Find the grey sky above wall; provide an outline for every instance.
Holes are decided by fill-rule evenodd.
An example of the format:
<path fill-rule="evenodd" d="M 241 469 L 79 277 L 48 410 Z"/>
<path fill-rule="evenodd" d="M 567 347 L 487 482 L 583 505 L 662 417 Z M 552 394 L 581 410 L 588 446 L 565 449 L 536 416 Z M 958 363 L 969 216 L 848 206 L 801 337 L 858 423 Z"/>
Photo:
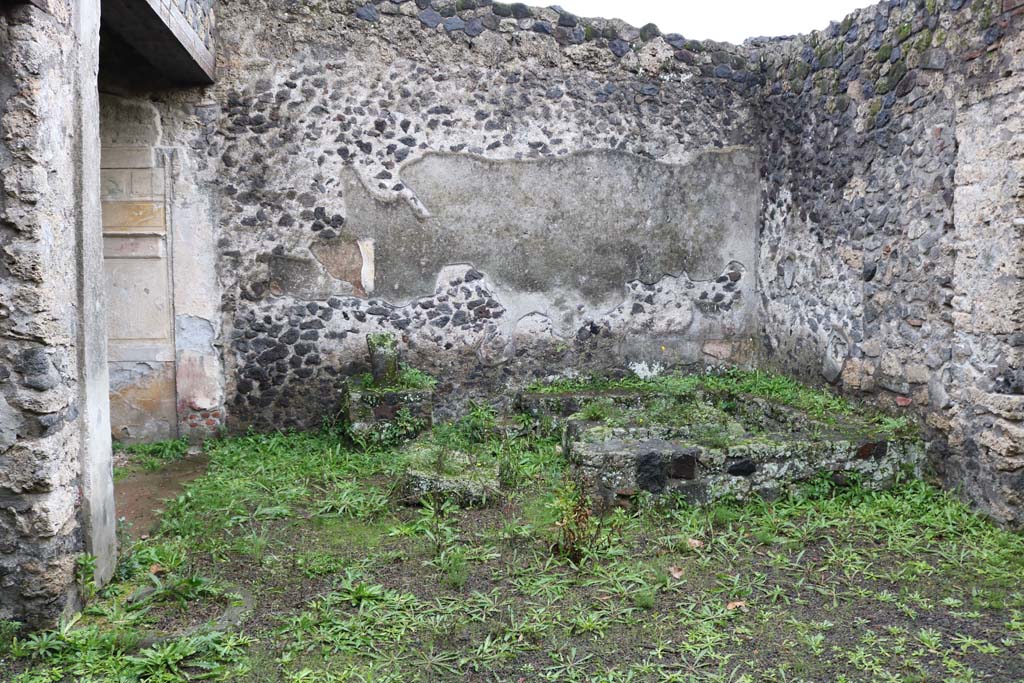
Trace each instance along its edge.
<path fill-rule="evenodd" d="M 663 32 L 675 32 L 694 39 L 708 39 L 738 43 L 750 37 L 792 35 L 826 28 L 830 21 L 840 21 L 853 10 L 873 4 L 870 0 L 731 0 L 727 2 L 709 3 L 690 0 L 561 0 L 560 6 L 580 16 L 589 17 L 618 18 L 637 26 L 655 22 Z"/>

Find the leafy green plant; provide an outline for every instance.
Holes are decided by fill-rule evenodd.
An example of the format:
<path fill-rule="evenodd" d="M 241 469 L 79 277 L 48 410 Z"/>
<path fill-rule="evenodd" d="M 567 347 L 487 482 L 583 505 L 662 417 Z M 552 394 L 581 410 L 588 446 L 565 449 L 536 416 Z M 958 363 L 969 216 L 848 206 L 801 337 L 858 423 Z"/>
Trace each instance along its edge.
<path fill-rule="evenodd" d="M 349 481 L 340 481 L 334 483 L 332 487 L 324 491 L 317 511 L 318 515 L 329 515 L 359 519 L 368 519 L 384 514 L 390 503 L 389 497 L 385 493 L 375 486 Z"/>
<path fill-rule="evenodd" d="M 403 365 L 400 371 L 400 378 L 399 383 L 401 387 L 413 390 L 430 390 L 436 387 L 437 381 L 434 377 L 421 370 Z"/>
<path fill-rule="evenodd" d="M 190 674 L 191 669 L 204 672 L 201 676 L 208 679 L 223 678 L 227 672 L 224 665 L 242 660 L 246 647 L 253 641 L 247 636 L 214 631 L 207 633 L 183 637 L 152 646 L 126 658 L 130 673 L 144 681 L 188 680 L 197 677 Z"/>
<path fill-rule="evenodd" d="M 645 586 L 639 589 L 633 594 L 632 598 L 634 605 L 640 609 L 649 610 L 655 606 L 657 597 L 657 593 L 653 588 Z"/>
<path fill-rule="evenodd" d="M 469 566 L 467 552 L 462 548 L 443 548 L 432 561 L 444 574 L 444 583 L 450 587 L 460 589 L 465 585 L 469 575 Z"/>
<path fill-rule="evenodd" d="M 557 533 L 557 539 L 554 548 L 559 554 L 575 564 L 580 563 L 587 553 L 596 549 L 601 537 L 601 520 L 593 514 L 593 503 L 576 482 L 566 481 L 548 506 L 556 513 L 555 525 Z"/>
<path fill-rule="evenodd" d="M 183 608 L 189 603 L 205 598 L 220 597 L 225 592 L 208 579 L 198 576 L 177 577 L 173 576 L 162 578 L 154 573 L 148 575 L 153 589 L 144 598 L 133 603 L 130 609 L 141 609 L 148 605 L 160 602 L 172 602 Z"/>
<path fill-rule="evenodd" d="M 81 554 L 76 559 L 76 577 L 80 595 L 84 604 L 91 602 L 96 595 L 97 587 L 95 580 L 95 576 L 97 564 L 97 559 L 94 555 L 88 554 Z"/>
<path fill-rule="evenodd" d="M 881 432 L 888 434 L 894 437 L 916 437 L 920 434 L 918 426 L 905 416 L 896 417 L 883 414 L 880 414 L 874 418 L 873 423 Z"/>
<path fill-rule="evenodd" d="M 608 422 L 619 413 L 613 403 L 609 398 L 587 401 L 581 408 L 577 416 L 582 419 L 595 422 Z"/>
<path fill-rule="evenodd" d="M 491 406 L 471 401 L 468 413 L 454 424 L 457 431 L 465 441 L 474 444 L 480 444 L 486 442 L 494 436 L 497 420 L 496 411 Z"/>
<path fill-rule="evenodd" d="M 528 470 L 527 455 L 522 443 L 510 440 L 501 442 L 497 452 L 498 470 L 498 478 L 500 486 L 506 490 L 514 490 L 522 486 L 531 478 Z"/>
<path fill-rule="evenodd" d="M 837 415 L 850 414 L 853 410 L 852 405 L 827 390 L 809 388 L 788 377 L 760 371 L 747 371 L 736 369 L 731 369 L 718 373 L 703 375 L 701 385 L 708 390 L 734 394 L 748 394 L 761 397 L 800 409 L 815 417 L 822 419 L 830 419 Z"/>
<path fill-rule="evenodd" d="M 347 570 L 338 587 L 336 593 L 337 597 L 355 607 L 363 607 L 370 604 L 383 601 L 387 595 L 386 589 L 382 585 L 366 583 L 357 573 Z"/>

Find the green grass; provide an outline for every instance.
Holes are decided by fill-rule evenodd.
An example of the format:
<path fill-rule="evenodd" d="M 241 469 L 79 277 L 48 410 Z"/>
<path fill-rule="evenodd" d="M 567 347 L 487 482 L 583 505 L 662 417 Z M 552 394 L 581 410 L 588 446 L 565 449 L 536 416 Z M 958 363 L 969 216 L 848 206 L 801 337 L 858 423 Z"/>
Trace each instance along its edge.
<path fill-rule="evenodd" d="M 388 496 L 404 465 L 402 450 L 351 450 L 333 432 L 251 435 L 207 443 L 210 471 L 168 504 L 159 533 L 125 547 L 115 581 L 92 599 L 83 615 L 48 633 L 14 636 L 13 627 L 0 622 L 0 679 L 14 683 L 129 681 L 161 683 L 195 680 L 291 683 L 301 681 L 660 681 L 1024 681 L 1024 538 L 999 530 L 947 494 L 916 480 L 882 493 L 815 480 L 785 499 L 694 508 L 669 499 L 639 499 L 630 507 L 596 518 L 566 479 L 556 440 L 546 436 L 509 436 L 496 429 L 493 413 L 483 408 L 457 425 L 438 428 L 430 438 L 459 445 L 476 457 L 502 459 L 514 470 L 500 509 L 464 510 L 443 502 L 419 508 L 397 508 Z M 209 621 L 248 594 L 255 605 L 238 632 L 224 632 Z M 763 391 L 790 391 L 785 386 L 761 385 Z"/>
<path fill-rule="evenodd" d="M 838 415 L 845 415 L 855 412 L 856 408 L 851 403 L 827 390 L 808 387 L 789 377 L 760 371 L 749 371 L 732 370 L 717 374 L 701 375 L 702 385 L 706 389 L 724 394 L 747 394 L 771 400 L 803 411 L 816 418 L 827 418 Z"/>
<path fill-rule="evenodd" d="M 527 391 L 548 394 L 600 393 L 631 392 L 682 397 L 691 396 L 700 390 L 726 395 L 744 394 L 763 398 L 802 410 L 815 417 L 822 418 L 853 413 L 858 407 L 827 390 L 808 387 L 789 377 L 766 372 L 730 369 L 721 372 L 681 375 L 674 374 L 643 379 L 634 376 L 623 378 L 580 377 L 557 380 L 552 382 L 535 382 L 527 387 Z"/>
<path fill-rule="evenodd" d="M 160 469 L 170 462 L 181 459 L 188 453 L 189 443 L 185 437 L 177 439 L 161 441 L 147 444 L 116 445 L 117 449 L 132 454 L 132 463 L 147 471 L 155 471 Z"/>
<path fill-rule="evenodd" d="M 628 392 L 661 393 L 672 395 L 690 395 L 702 385 L 701 375 L 666 375 L 648 379 L 631 376 L 620 378 L 608 378 L 596 376 L 583 376 L 559 379 L 554 381 L 540 381 L 529 384 L 526 391 L 548 394 L 600 393 Z"/>
<path fill-rule="evenodd" d="M 918 425 L 907 416 L 891 416 L 871 407 L 856 404 L 825 389 L 810 387 L 786 376 L 757 370 L 751 371 L 736 368 L 700 374 L 672 374 L 645 379 L 632 376 L 622 378 L 578 377 L 532 383 L 526 388 L 527 392 L 556 396 L 577 394 L 584 397 L 583 406 L 577 417 L 616 426 L 628 424 L 669 425 L 709 423 L 719 429 L 710 429 L 704 441 L 725 444 L 736 437 L 729 435 L 724 423 L 731 421 L 739 399 L 752 397 L 796 409 L 825 426 L 844 424 L 857 430 L 902 438 L 919 438 Z M 624 408 L 617 399 L 632 395 L 644 397 L 643 408 Z"/>

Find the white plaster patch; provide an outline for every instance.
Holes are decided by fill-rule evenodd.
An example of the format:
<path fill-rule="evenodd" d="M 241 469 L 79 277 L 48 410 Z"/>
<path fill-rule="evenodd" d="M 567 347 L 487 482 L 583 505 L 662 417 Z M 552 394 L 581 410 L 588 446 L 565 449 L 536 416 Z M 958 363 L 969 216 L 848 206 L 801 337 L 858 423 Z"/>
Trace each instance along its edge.
<path fill-rule="evenodd" d="M 656 362 L 650 363 L 645 361 L 630 363 L 628 367 L 640 380 L 647 380 L 659 376 L 664 373 L 665 369 L 664 365 Z"/>
<path fill-rule="evenodd" d="M 215 330 L 212 322 L 196 316 L 186 315 L 177 315 L 176 320 L 175 343 L 179 351 L 192 351 L 204 353 L 216 353 L 214 346 L 215 336 Z"/>
<path fill-rule="evenodd" d="M 361 284 L 364 291 L 367 295 L 371 295 L 375 288 L 375 241 L 372 239 L 359 239 L 357 243 L 360 253 L 362 261 L 361 276 Z"/>

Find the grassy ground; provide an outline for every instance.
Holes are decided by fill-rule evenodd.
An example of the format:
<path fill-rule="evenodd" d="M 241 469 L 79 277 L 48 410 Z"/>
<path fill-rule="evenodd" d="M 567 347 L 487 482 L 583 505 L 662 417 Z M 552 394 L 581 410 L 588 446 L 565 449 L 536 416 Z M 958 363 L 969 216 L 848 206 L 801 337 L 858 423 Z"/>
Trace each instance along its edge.
<path fill-rule="evenodd" d="M 499 461 L 508 500 L 491 510 L 461 510 L 439 502 L 420 508 L 400 508 L 389 500 L 404 457 L 390 448 L 357 453 L 332 433 L 247 436 L 208 443 L 209 472 L 168 505 L 159 534 L 127 546 L 114 583 L 91 597 L 84 616 L 52 632 L 18 638 L 0 623 L 0 680 L 22 683 L 49 681 L 153 681 L 219 680 L 248 682 L 419 681 L 832 681 L 1024 681 L 1024 538 L 997 530 L 950 497 L 921 482 L 908 482 L 885 494 L 815 482 L 788 499 L 700 509 L 640 499 L 634 507 L 597 520 L 565 479 L 557 441 L 537 435 L 491 438 L 485 413 L 442 432 L 459 447 Z M 206 625 L 234 606 L 242 615 L 240 629 Z M 83 584 L 89 585 L 88 561 L 82 564 Z"/>

